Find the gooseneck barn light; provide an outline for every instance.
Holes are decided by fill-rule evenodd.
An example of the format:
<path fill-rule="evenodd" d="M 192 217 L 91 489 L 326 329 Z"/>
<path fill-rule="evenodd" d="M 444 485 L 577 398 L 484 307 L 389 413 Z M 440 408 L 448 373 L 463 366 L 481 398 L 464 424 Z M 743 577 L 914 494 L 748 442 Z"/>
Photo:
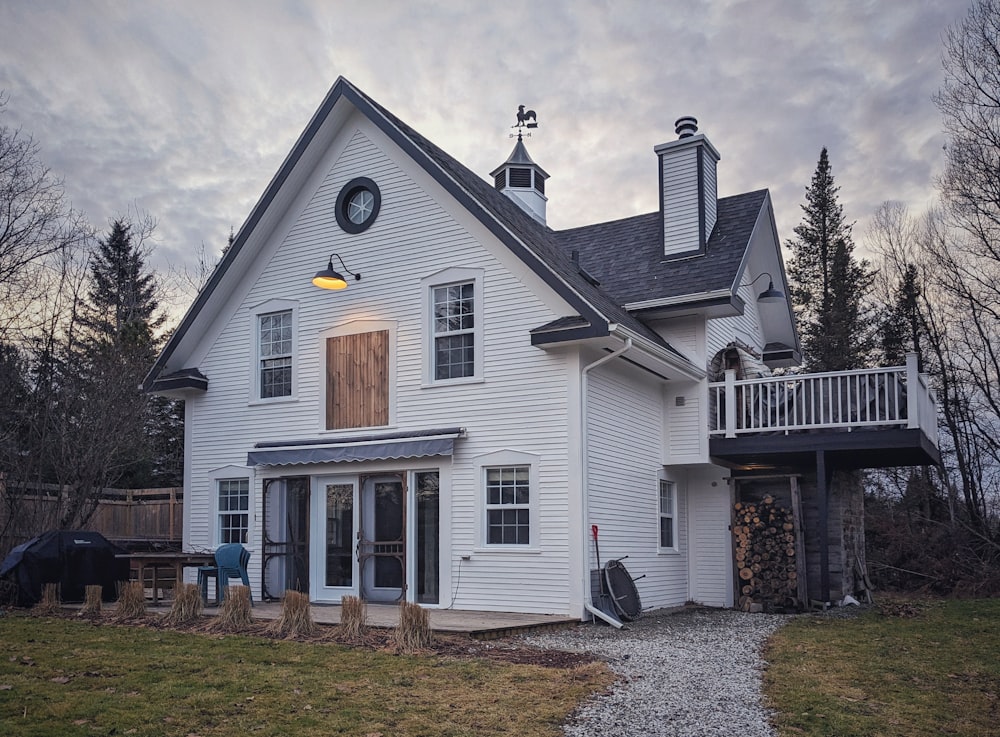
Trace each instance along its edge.
<path fill-rule="evenodd" d="M 360 273 L 356 273 L 351 271 L 347 268 L 339 254 L 333 253 L 330 257 L 327 267 L 321 270 L 312 278 L 312 282 L 315 286 L 323 289 L 336 290 L 340 290 L 344 289 L 348 286 L 348 282 L 342 274 L 334 269 L 333 261 L 333 257 L 337 258 L 343 270 L 347 273 L 353 276 L 356 281 L 360 281 L 362 277 Z"/>
<path fill-rule="evenodd" d="M 758 295 L 757 300 L 758 303 L 770 303 L 781 302 L 785 300 L 785 294 L 781 291 L 775 288 L 771 274 L 767 272 L 762 272 L 747 285 L 751 286 L 765 276 L 768 277 L 768 288 Z"/>

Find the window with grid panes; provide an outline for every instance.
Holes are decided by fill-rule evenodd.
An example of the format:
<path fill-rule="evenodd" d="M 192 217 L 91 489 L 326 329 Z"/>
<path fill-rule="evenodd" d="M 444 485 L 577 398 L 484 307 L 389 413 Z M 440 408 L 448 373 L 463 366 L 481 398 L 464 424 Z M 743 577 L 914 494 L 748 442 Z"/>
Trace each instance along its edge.
<path fill-rule="evenodd" d="M 218 481 L 218 508 L 219 544 L 232 543 L 247 543 L 249 523 L 249 479 L 223 479 Z"/>
<path fill-rule="evenodd" d="M 475 286 L 473 282 L 433 287 L 434 373 L 435 381 L 475 376 Z"/>
<path fill-rule="evenodd" d="M 492 545 L 530 545 L 530 468 L 526 466 L 485 468 L 486 516 L 486 543 Z"/>
<path fill-rule="evenodd" d="M 258 320 L 259 388 L 261 399 L 292 396 L 292 310 L 283 311 L 259 315 Z"/>

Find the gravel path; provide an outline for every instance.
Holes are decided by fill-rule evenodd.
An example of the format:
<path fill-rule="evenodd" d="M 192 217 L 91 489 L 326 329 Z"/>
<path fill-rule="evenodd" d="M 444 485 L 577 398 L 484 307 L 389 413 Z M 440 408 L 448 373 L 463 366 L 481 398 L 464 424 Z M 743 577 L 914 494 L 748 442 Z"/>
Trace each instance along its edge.
<path fill-rule="evenodd" d="M 620 677 L 609 694 L 599 695 L 583 706 L 563 731 L 569 737 L 695 737 L 710 736 L 773 737 L 766 710 L 761 705 L 761 649 L 766 639 L 789 618 L 776 615 L 748 614 L 724 610 L 695 608 L 647 613 L 623 630 L 590 624 L 567 630 L 524 637 L 527 643 L 541 647 L 594 653 L 604 658 Z"/>

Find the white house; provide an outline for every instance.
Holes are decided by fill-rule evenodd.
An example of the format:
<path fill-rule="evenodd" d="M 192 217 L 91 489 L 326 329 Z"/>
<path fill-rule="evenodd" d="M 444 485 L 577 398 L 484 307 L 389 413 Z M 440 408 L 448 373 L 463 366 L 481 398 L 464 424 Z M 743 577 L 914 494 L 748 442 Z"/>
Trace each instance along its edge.
<path fill-rule="evenodd" d="M 832 469 L 859 465 L 857 447 L 891 449 L 861 466 L 933 461 L 936 435 L 914 421 L 917 404 L 867 423 L 881 432 L 841 432 L 866 424 L 814 415 L 777 430 L 737 403 L 770 380 L 720 373 L 741 360 L 761 373 L 798 363 L 799 348 L 768 191 L 717 198 L 718 151 L 688 118 L 678 121 L 679 138 L 655 146 L 649 165 L 660 167 L 661 195 L 657 212 L 560 232 L 546 227 L 545 171 L 530 158 L 521 139 L 489 181 L 470 171 L 341 77 L 329 92 L 148 375 L 146 390 L 186 399 L 184 546 L 198 550 L 237 540 L 252 550 L 250 576 L 255 595 L 279 598 L 287 588 L 306 591 L 314 602 L 337 602 L 347 594 L 375 601 L 409 600 L 431 607 L 587 616 L 595 554 L 591 526 L 598 525 L 602 559 L 624 557 L 647 609 L 694 601 L 728 607 L 737 601 L 730 522 L 741 481 L 817 490 L 823 521 Z M 839 519 L 826 520 L 819 544 L 828 547 Z M 829 580 L 816 580 L 816 598 L 830 598 Z M 919 382 L 912 367 L 893 380 Z"/>

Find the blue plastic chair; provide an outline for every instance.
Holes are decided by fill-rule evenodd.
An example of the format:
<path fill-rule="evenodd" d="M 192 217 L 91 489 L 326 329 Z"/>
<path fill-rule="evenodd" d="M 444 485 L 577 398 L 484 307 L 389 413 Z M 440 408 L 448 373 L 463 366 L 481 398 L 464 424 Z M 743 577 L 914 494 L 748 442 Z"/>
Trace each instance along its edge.
<path fill-rule="evenodd" d="M 215 552 L 215 566 L 203 566 L 198 568 L 198 584 L 201 589 L 203 601 L 207 602 L 207 594 L 208 578 L 215 577 L 216 581 L 216 602 L 221 602 L 225 595 L 226 588 L 230 578 L 239 578 L 247 588 L 250 595 L 251 605 L 253 601 L 252 592 L 250 588 L 247 567 L 251 554 L 241 543 L 230 543 L 219 546 Z"/>

